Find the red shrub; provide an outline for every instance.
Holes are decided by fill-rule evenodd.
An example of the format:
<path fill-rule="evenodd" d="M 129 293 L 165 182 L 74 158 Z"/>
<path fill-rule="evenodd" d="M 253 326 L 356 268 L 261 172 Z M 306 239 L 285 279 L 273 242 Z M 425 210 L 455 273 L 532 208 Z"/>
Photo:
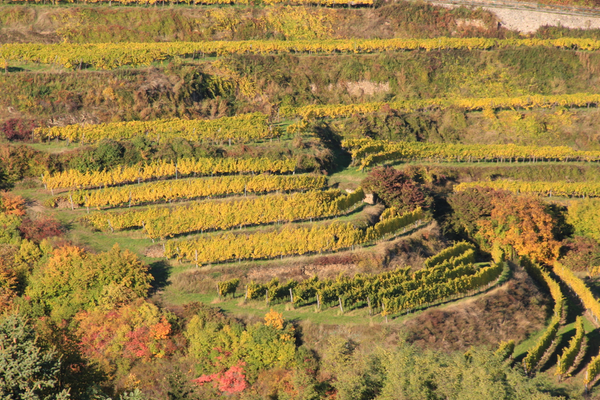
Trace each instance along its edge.
<path fill-rule="evenodd" d="M 23 220 L 19 229 L 23 237 L 24 238 L 36 242 L 38 242 L 46 238 L 58 236 L 62 236 L 65 230 L 59 222 L 51 218 L 43 218 L 32 220 L 26 217 Z"/>
<path fill-rule="evenodd" d="M 33 121 L 14 118 L 8 120 L 3 123 L 0 129 L 4 134 L 6 138 L 10 141 L 32 141 L 32 136 L 33 130 L 37 124 Z"/>
<path fill-rule="evenodd" d="M 413 180 L 403 172 L 390 167 L 380 167 L 372 170 L 364 180 L 362 185 L 365 190 L 375 193 L 388 206 L 398 208 L 401 212 L 411 211 L 418 207 L 428 207 L 432 201 L 430 197 L 426 195 L 421 185 Z"/>
<path fill-rule="evenodd" d="M 213 382 L 214 386 L 219 388 L 220 391 L 231 394 L 242 392 L 247 386 L 247 384 L 243 370 L 244 362 L 240 361 L 237 365 L 233 366 L 224 372 L 210 375 L 203 375 L 192 381 L 200 385 L 210 382 Z"/>

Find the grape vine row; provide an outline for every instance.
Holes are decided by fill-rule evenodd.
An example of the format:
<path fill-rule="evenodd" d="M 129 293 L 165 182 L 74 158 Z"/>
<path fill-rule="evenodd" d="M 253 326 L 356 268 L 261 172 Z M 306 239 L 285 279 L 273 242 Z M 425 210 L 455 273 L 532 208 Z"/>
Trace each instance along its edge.
<path fill-rule="evenodd" d="M 253 113 L 229 117 L 224 117 L 212 120 L 161 119 L 148 121 L 133 121 L 82 125 L 82 124 L 69 125 L 61 127 L 37 128 L 33 133 L 43 140 L 51 140 L 57 138 L 68 140 L 72 142 L 93 143 L 106 139 L 119 140 L 126 140 L 138 136 L 146 136 L 161 142 L 168 141 L 177 138 L 200 142 L 206 140 L 216 142 L 221 142 L 229 140 L 238 143 L 242 143 L 278 137 L 282 134 L 280 130 L 269 125 L 267 115 L 260 113 Z"/>
<path fill-rule="evenodd" d="M 423 285 L 410 292 L 398 297 L 385 298 L 383 302 L 384 310 L 386 314 L 390 314 L 399 313 L 405 310 L 409 310 L 438 300 L 447 298 L 454 295 L 467 292 L 488 284 L 499 278 L 504 268 L 504 263 L 497 263 L 485 268 L 481 268 L 470 274 L 459 274 L 453 279 L 429 285 Z M 462 265 L 450 271 L 460 270 L 465 267 Z"/>
<path fill-rule="evenodd" d="M 512 97 L 466 98 L 455 97 L 449 98 L 415 99 L 392 102 L 376 102 L 352 104 L 338 104 L 310 105 L 299 107 L 284 106 L 279 109 L 280 115 L 290 118 L 300 117 L 304 120 L 310 120 L 316 118 L 343 118 L 358 114 L 369 114 L 381 112 L 387 112 L 391 109 L 406 112 L 412 112 L 429 109 L 457 108 L 466 111 L 479 111 L 489 109 L 493 110 L 500 109 L 521 109 L 563 107 L 583 107 L 600 104 L 600 94 L 576 93 L 574 94 L 550 95 L 532 95 Z"/>
<path fill-rule="evenodd" d="M 53 4 L 62 3 L 68 3 L 99 4 L 112 4 L 112 3 L 124 5 L 156 5 L 162 2 L 162 5 L 186 4 L 189 5 L 248 5 L 253 3 L 249 0 L 160 0 L 86 0 L 82 2 L 67 0 L 55 0 Z M 280 4 L 301 5 L 312 5 L 329 6 L 340 5 L 363 6 L 369 6 L 373 5 L 373 0 L 263 0 L 264 3 L 268 5 Z M 39 0 L 9 0 L 10 3 L 39 3 Z"/>
<path fill-rule="evenodd" d="M 66 68 L 76 68 L 86 64 L 99 69 L 112 69 L 127 65 L 134 66 L 147 66 L 154 62 L 180 57 L 215 56 L 230 54 L 268 54 L 313 53 L 329 54 L 340 53 L 368 53 L 407 50 L 434 50 L 453 49 L 484 50 L 521 47 L 546 47 L 579 50 L 595 51 L 600 49 L 600 40 L 578 38 L 532 39 L 454 38 L 443 37 L 430 39 L 361 39 L 297 40 L 291 41 L 271 40 L 181 42 L 145 43 L 116 43 L 82 44 L 63 43 L 55 44 L 14 43 L 4 44 L 0 50 L 0 62 L 5 63 L 13 61 L 60 65 Z"/>
<path fill-rule="evenodd" d="M 464 182 L 459 184 L 454 187 L 455 192 L 461 191 L 478 186 L 490 188 L 498 190 L 505 190 L 517 193 L 533 193 L 541 195 L 552 196 L 577 197 L 600 197 L 600 182 L 567 182 L 561 181 L 557 182 L 539 181 L 526 181 L 495 180 L 493 181 L 486 181 Z"/>
<path fill-rule="evenodd" d="M 591 291 L 580 278 L 577 277 L 573 272 L 557 262 L 553 266 L 553 271 L 572 289 L 582 302 L 585 308 L 589 310 L 593 317 L 597 322 L 600 315 L 600 304 Z M 584 381 L 586 387 L 600 375 L 600 356 L 596 356 L 589 362 Z"/>
<path fill-rule="evenodd" d="M 475 249 L 473 245 L 469 243 L 465 242 L 457 242 L 457 243 L 443 250 L 437 254 L 425 260 L 424 265 L 427 268 L 431 268 L 440 264 L 441 264 L 470 250 L 472 251 Z"/>
<path fill-rule="evenodd" d="M 580 354 L 582 349 L 582 345 L 584 345 L 585 334 L 585 330 L 582 317 L 578 316 L 575 323 L 576 333 L 571 339 L 568 346 L 558 358 L 555 375 L 559 375 L 563 376 L 573 369 L 576 359 Z"/>
<path fill-rule="evenodd" d="M 246 287 L 246 298 L 256 300 L 265 298 L 270 302 L 288 300 L 299 306 L 317 302 L 320 307 L 339 306 L 346 310 L 369 306 L 371 311 L 379 309 L 383 315 L 399 312 L 468 291 L 489 283 L 498 277 L 503 268 L 502 264 L 477 268 L 472 265 L 472 249 L 468 248 L 465 253 L 471 252 L 471 257 L 459 253 L 456 258 L 462 258 L 464 263 L 442 265 L 440 264 L 411 273 L 409 267 L 372 275 L 357 274 L 352 277 L 342 275 L 334 279 L 319 280 L 317 276 L 300 282 L 291 280 L 284 284 L 280 284 L 277 278 L 266 284 L 259 284 L 252 282 Z M 394 304 L 397 300 L 399 304 Z"/>
<path fill-rule="evenodd" d="M 555 274 L 571 287 L 571 288 L 577 295 L 583 303 L 586 309 L 589 309 L 597 321 L 600 317 L 600 304 L 596 299 L 591 291 L 580 278 L 579 278 L 571 271 L 559 263 L 554 263 L 553 270 Z"/>
<path fill-rule="evenodd" d="M 337 221 L 327 224 L 314 224 L 309 227 L 298 227 L 288 226 L 274 231 L 245 234 L 222 233 L 215 235 L 206 235 L 194 240 L 184 240 L 180 241 L 170 240 L 165 243 L 165 257 L 203 264 L 249 259 L 264 259 L 329 251 L 336 251 L 379 240 L 425 218 L 425 213 L 419 208 L 414 211 L 382 221 L 365 229 L 356 228 L 352 223 L 342 223 Z"/>
<path fill-rule="evenodd" d="M 43 182 L 48 189 L 67 188 L 96 188 L 123 184 L 175 177 L 181 177 L 193 175 L 205 176 L 215 174 L 273 173 L 288 173 L 296 170 L 298 160 L 292 159 L 281 160 L 266 158 L 216 158 L 205 157 L 196 159 L 181 159 L 175 162 L 164 161 L 154 161 L 149 163 L 130 166 L 121 166 L 105 171 L 95 171 L 83 173 L 76 170 L 70 170 L 43 176 Z"/>
<path fill-rule="evenodd" d="M 527 373 L 532 373 L 539 365 L 543 357 L 551 348 L 555 342 L 559 328 L 564 316 L 565 299 L 558 283 L 545 271 L 539 266 L 527 260 L 523 260 L 522 265 L 527 271 L 539 281 L 544 283 L 548 288 L 555 303 L 553 315 L 549 325 L 533 347 L 528 352 L 526 356 L 523 360 L 523 365 Z"/>
<path fill-rule="evenodd" d="M 351 152 L 355 164 L 359 164 L 360 170 L 380 163 L 392 161 L 426 160 L 438 162 L 463 162 L 486 161 L 506 162 L 521 161 L 600 161 L 600 151 L 581 151 L 562 146 L 553 147 L 549 146 L 521 146 L 512 144 L 504 145 L 481 145 L 443 144 L 416 142 L 391 142 L 366 139 L 343 140 L 342 145 Z"/>
<path fill-rule="evenodd" d="M 353 193 L 344 195 L 337 189 L 323 191 L 315 191 L 285 195 L 271 195 L 232 201 L 202 201 L 186 207 L 150 207 L 146 210 L 137 210 L 121 212 L 98 212 L 84 217 L 88 224 L 100 230 L 119 230 L 143 228 L 150 238 L 164 238 L 187 233 L 229 229 L 237 227 L 259 225 L 280 222 L 288 222 L 336 216 L 342 214 L 362 201 L 365 195 L 360 188 Z"/>
<path fill-rule="evenodd" d="M 324 176 L 302 175 L 278 175 L 263 174 L 259 175 L 237 175 L 208 178 L 174 180 L 151 182 L 141 184 L 95 190 L 80 190 L 71 192 L 66 196 L 61 196 L 54 200 L 55 204 L 59 198 L 63 201 L 73 200 L 74 204 L 81 206 L 101 208 L 102 207 L 116 207 L 161 202 L 170 202 L 175 200 L 247 194 L 260 194 L 278 191 L 287 192 L 302 190 L 312 190 L 324 188 L 327 184 L 327 180 Z"/>

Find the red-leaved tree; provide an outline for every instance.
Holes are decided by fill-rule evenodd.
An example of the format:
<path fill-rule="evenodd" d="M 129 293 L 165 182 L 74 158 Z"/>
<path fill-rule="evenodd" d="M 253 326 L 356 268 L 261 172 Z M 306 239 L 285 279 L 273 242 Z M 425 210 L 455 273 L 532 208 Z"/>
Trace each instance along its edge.
<path fill-rule="evenodd" d="M 40 218 L 33 220 L 27 217 L 23 218 L 23 219 L 19 229 L 23 238 L 35 242 L 39 242 L 44 239 L 51 237 L 62 236 L 64 232 L 64 229 L 61 224 L 57 220 L 47 217 Z"/>
<path fill-rule="evenodd" d="M 246 364 L 240 360 L 237 364 L 222 372 L 208 375 L 202 375 L 192 381 L 200 385 L 212 382 L 214 386 L 219 388 L 218 389 L 222 392 L 230 394 L 239 393 L 246 389 L 247 385 L 243 368 Z"/>
<path fill-rule="evenodd" d="M 414 182 L 409 176 L 402 172 L 391 167 L 380 167 L 373 170 L 362 183 L 363 188 L 368 192 L 374 192 L 388 207 L 394 207 L 401 211 L 411 211 L 419 207 L 427 207 L 430 203 L 430 198 L 428 198 L 418 183 Z"/>
<path fill-rule="evenodd" d="M 2 131 L 7 140 L 12 141 L 32 141 L 32 133 L 36 125 L 37 124 L 33 121 L 14 118 L 6 121 L 0 126 L 0 131 Z"/>

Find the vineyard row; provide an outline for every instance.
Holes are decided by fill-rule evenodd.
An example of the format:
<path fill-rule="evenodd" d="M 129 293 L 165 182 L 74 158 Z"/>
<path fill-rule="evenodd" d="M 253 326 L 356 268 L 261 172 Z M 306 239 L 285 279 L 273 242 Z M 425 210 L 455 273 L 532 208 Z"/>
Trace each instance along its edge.
<path fill-rule="evenodd" d="M 554 264 L 553 269 L 554 273 L 559 277 L 573 290 L 584 306 L 591 314 L 598 324 L 600 316 L 600 304 L 590 289 L 586 286 L 584 282 L 571 271 L 559 263 L 558 262 Z M 600 376 L 600 355 L 599 355 L 592 358 L 585 373 L 584 383 L 586 387 Z"/>
<path fill-rule="evenodd" d="M 565 317 L 565 299 L 563 295 L 559 284 L 544 270 L 540 266 L 525 259 L 521 262 L 527 272 L 548 288 L 553 299 L 554 303 L 553 315 L 549 325 L 533 347 L 529 350 L 523 361 L 523 365 L 526 372 L 531 373 L 537 368 L 543 366 L 543 362 L 552 352 L 560 340 L 557 338 L 558 330 Z"/>
<path fill-rule="evenodd" d="M 284 106 L 279 109 L 280 115 L 289 118 L 300 117 L 304 120 L 309 120 L 317 118 L 343 118 L 358 114 L 370 114 L 392 110 L 396 110 L 404 112 L 413 112 L 421 110 L 454 108 L 466 111 L 480 111 L 488 109 L 494 110 L 499 109 L 523 109 L 561 107 L 585 107 L 600 104 L 600 94 L 577 93 L 575 94 L 549 95 L 532 95 L 512 97 L 466 98 L 455 97 L 449 98 L 416 99 L 390 102 L 377 102 L 350 104 L 340 104 L 310 105 L 299 107 Z"/>
<path fill-rule="evenodd" d="M 324 191 L 312 191 L 305 193 L 296 193 L 288 195 L 272 195 L 229 201 L 204 201 L 185 207 L 151 207 L 146 210 L 134 210 L 122 212 L 98 212 L 84 217 L 87 223 L 100 230 L 121 230 L 142 228 L 150 238 L 165 238 L 187 233 L 221 230 L 279 222 L 283 223 L 316 218 L 326 218 L 340 215 L 360 203 L 365 195 L 360 188 L 353 193 L 344 195 L 337 189 Z"/>
<path fill-rule="evenodd" d="M 150 182 L 137 185 L 132 185 L 95 190 L 80 190 L 72 192 L 65 196 L 56 197 L 53 201 L 55 206 L 59 200 L 66 202 L 73 201 L 73 205 L 98 208 L 107 207 L 119 207 L 161 202 L 171 202 L 175 200 L 188 200 L 211 197 L 219 197 L 235 195 L 260 194 L 275 192 L 289 192 L 301 190 L 312 190 L 324 188 L 327 184 L 327 180 L 324 176 L 302 175 L 278 175 L 262 174 L 260 175 L 236 175 L 208 178 L 188 179 Z"/>
<path fill-rule="evenodd" d="M 458 162 L 491 161 L 501 162 L 526 161 L 600 161 L 600 151 L 581 151 L 562 146 L 553 147 L 549 146 L 521 146 L 512 144 L 504 145 L 484 145 L 442 144 L 418 142 L 391 142 L 366 139 L 352 139 L 343 141 L 342 145 L 351 152 L 354 162 L 362 169 L 386 162 L 425 160 L 437 162 Z"/>
<path fill-rule="evenodd" d="M 250 5 L 255 3 L 249 0 L 85 0 L 81 1 L 75 0 L 53 0 L 53 4 L 62 3 L 69 4 L 73 3 L 78 4 L 101 4 L 140 5 L 146 6 L 162 4 L 163 6 L 168 5 L 180 4 L 193 5 Z M 266 5 L 284 4 L 297 5 L 308 5 L 331 6 L 341 5 L 358 6 L 373 6 L 373 0 L 261 0 Z M 9 0 L 5 3 L 18 4 L 39 4 L 43 0 Z"/>
<path fill-rule="evenodd" d="M 600 49 L 600 41 L 582 38 L 530 39 L 457 38 L 441 37 L 430 39 L 368 39 L 346 40 L 341 39 L 319 40 L 299 40 L 293 41 L 271 40 L 179 42 L 147 43 L 117 43 L 83 44 L 62 43 L 56 44 L 12 43 L 2 45 L 0 49 L 0 63 L 6 65 L 12 61 L 60 65 L 66 68 L 75 68 L 88 65 L 100 69 L 111 69 L 123 66 L 147 66 L 154 62 L 180 57 L 213 56 L 232 54 L 277 54 L 300 53 L 330 54 L 341 53 L 369 53 L 408 50 L 431 50 L 454 49 L 483 50 L 522 47 L 544 47 L 594 51 Z"/>
<path fill-rule="evenodd" d="M 532 193 L 541 195 L 552 196 L 577 197 L 596 197 L 600 196 L 600 182 L 567 182 L 561 181 L 557 182 L 535 181 L 528 182 L 522 181 L 501 180 L 487 181 L 464 182 L 453 187 L 456 192 L 479 186 L 499 190 L 506 190 L 515 193 Z"/>
<path fill-rule="evenodd" d="M 341 250 L 383 239 L 387 236 L 422 220 L 427 216 L 419 207 L 417 210 L 401 215 L 382 220 L 373 226 L 362 229 L 356 227 L 351 223 L 343 223 L 336 221 L 329 224 L 314 224 L 309 227 L 294 227 L 288 226 L 274 231 L 245 234 L 224 233 L 215 235 L 203 236 L 195 240 L 167 241 L 165 245 L 165 257 L 193 262 L 197 265 L 240 260 L 265 259 L 280 257 Z"/>
<path fill-rule="evenodd" d="M 106 139 L 117 140 L 126 140 L 138 136 L 143 136 L 154 139 L 158 142 L 166 142 L 176 139 L 183 139 L 199 142 L 208 141 L 217 142 L 232 141 L 238 143 L 242 143 L 280 137 L 281 132 L 278 128 L 270 126 L 267 115 L 260 113 L 254 113 L 228 117 L 224 117 L 212 120 L 159 119 L 150 121 L 134 121 L 92 124 L 76 124 L 59 127 L 37 128 L 33 133 L 42 140 L 50 140 L 58 138 L 72 142 L 93 143 Z"/>
<path fill-rule="evenodd" d="M 280 137 L 282 132 L 279 128 L 269 124 L 269 117 L 261 112 L 208 120 L 160 119 L 149 121 L 133 121 L 93 124 L 77 124 L 62 126 L 36 128 L 34 134 L 42 140 L 63 139 L 71 142 L 92 143 L 107 139 L 124 140 L 139 136 L 144 136 L 160 142 L 180 138 L 198 142 L 209 141 L 220 143 L 225 142 L 243 143 Z M 392 109 L 407 112 L 437 108 L 456 108 L 468 111 L 477 111 L 487 109 L 515 109 L 546 108 L 559 106 L 564 107 L 582 107 L 600 104 L 600 95 L 594 94 L 578 93 L 559 95 L 538 95 L 514 97 L 427 99 L 419 99 L 385 103 L 383 102 L 341 105 L 337 104 L 327 105 L 312 105 L 300 107 L 282 107 L 279 111 L 279 115 L 287 118 L 302 117 L 304 121 L 316 118 L 340 118 L 358 114 L 376 113 Z"/>
<path fill-rule="evenodd" d="M 299 307 L 316 302 L 318 307 L 339 306 L 343 311 L 368 306 L 372 314 L 377 309 L 384 315 L 395 314 L 475 289 L 491 282 L 498 277 L 503 265 L 482 266 L 478 268 L 474 266 L 474 249 L 470 245 L 461 253 L 442 262 L 412 273 L 409 267 L 372 275 L 357 274 L 352 277 L 340 276 L 335 279 L 319 280 L 317 276 L 300 282 L 291 280 L 282 285 L 276 278 L 266 284 L 249 283 L 245 291 L 246 299 L 256 300 L 264 298 L 267 302 L 290 301 Z M 239 280 L 235 279 L 219 283 L 219 296 L 235 293 Z"/>
<path fill-rule="evenodd" d="M 121 166 L 105 171 L 93 171 L 84 173 L 76 170 L 69 170 L 41 177 L 47 189 L 68 188 L 97 188 L 132 183 L 138 183 L 156 179 L 175 178 L 187 176 L 202 176 L 226 174 L 273 173 L 284 173 L 295 172 L 297 165 L 297 159 L 288 159 L 281 160 L 266 158 L 218 158 L 205 157 L 196 159 L 181 159 L 175 162 L 167 161 L 155 161 L 148 163 L 131 166 Z"/>

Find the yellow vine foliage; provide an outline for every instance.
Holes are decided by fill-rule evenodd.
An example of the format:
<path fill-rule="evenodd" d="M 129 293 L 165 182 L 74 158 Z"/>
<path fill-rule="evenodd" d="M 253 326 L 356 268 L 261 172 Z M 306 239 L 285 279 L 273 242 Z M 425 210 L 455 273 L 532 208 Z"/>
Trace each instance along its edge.
<path fill-rule="evenodd" d="M 596 105 L 600 103 L 600 94 L 576 93 L 574 94 L 550 95 L 532 95 L 509 97 L 481 97 L 465 98 L 457 97 L 445 98 L 415 99 L 392 102 L 375 102 L 351 104 L 340 104 L 310 105 L 299 107 L 282 106 L 279 113 L 287 118 L 298 117 L 309 120 L 317 118 L 342 118 L 351 116 L 355 114 L 368 114 L 382 112 L 390 109 L 407 112 L 413 112 L 426 109 L 437 108 L 443 109 L 452 108 L 468 111 L 483 111 L 486 116 L 491 119 L 496 120 L 495 110 L 506 109 L 521 109 L 567 107 L 586 107 L 590 105 Z"/>
<path fill-rule="evenodd" d="M 471 265 L 460 265 L 447 271 L 436 269 L 436 273 L 427 275 L 427 279 L 424 282 L 419 279 L 413 278 L 413 289 L 401 295 L 392 297 L 387 297 L 383 299 L 384 315 L 397 313 L 427 304 L 457 294 L 465 293 L 469 291 L 491 283 L 500 276 L 504 268 L 503 262 L 476 269 Z"/>
<path fill-rule="evenodd" d="M 265 174 L 259 175 L 244 175 L 222 176 L 210 178 L 171 180 L 143 183 L 138 185 L 129 185 L 96 190 L 80 190 L 69 193 L 75 204 L 90 207 L 117 207 L 127 205 L 136 205 L 160 202 L 169 202 L 175 200 L 225 196 L 251 193 L 256 194 L 268 193 L 277 191 L 286 192 L 301 190 L 321 189 L 327 185 L 327 180 L 324 176 L 302 175 L 290 175 L 286 176 Z"/>
<path fill-rule="evenodd" d="M 497 190 L 506 190 L 515 193 L 520 193 L 535 194 L 547 196 L 582 197 L 596 197 L 600 196 L 600 182 L 590 182 L 592 181 L 580 182 L 550 181 L 518 181 L 499 179 L 492 181 L 484 181 L 464 182 L 459 184 L 454 187 L 454 192 L 463 191 L 470 188 L 477 187 L 485 187 Z"/>
<path fill-rule="evenodd" d="M 142 227 L 150 238 L 163 238 L 186 233 L 210 230 L 223 230 L 247 226 L 330 217 L 339 215 L 363 201 L 364 192 L 360 189 L 351 194 L 343 195 L 338 189 L 325 191 L 312 191 L 305 193 L 296 193 L 288 195 L 272 195 L 229 201 L 211 201 L 199 202 L 186 207 L 150 207 L 146 210 L 139 210 L 119 212 L 100 212 L 84 217 L 89 224 L 100 230 L 122 230 Z"/>
<path fill-rule="evenodd" d="M 55 0 L 53 4 L 62 3 L 107 4 L 136 5 L 146 5 L 167 4 L 172 5 L 176 4 L 199 5 L 246 5 L 251 4 L 250 0 L 84 0 L 84 2 L 71 0 Z M 372 6 L 375 0 L 264 0 L 264 3 L 269 5 L 280 4 L 303 5 L 335 6 L 338 5 L 355 5 Z M 14 3 L 40 4 L 43 0 L 10 0 Z"/>
<path fill-rule="evenodd" d="M 401 161 L 424 160 L 439 162 L 460 162 L 491 161 L 510 162 L 517 161 L 600 161 L 600 151 L 583 151 L 575 150 L 566 146 L 521 146 L 512 144 L 492 145 L 484 145 L 445 144 L 417 142 L 392 142 L 367 139 L 349 139 L 342 142 L 342 146 L 350 150 L 354 162 L 362 169 L 381 163 L 391 161 Z"/>
<path fill-rule="evenodd" d="M 378 223 L 366 229 L 357 228 L 352 224 L 335 221 L 329 224 L 313 224 L 309 227 L 302 227 L 287 226 L 278 230 L 236 234 L 230 232 L 211 235 L 206 235 L 194 240 L 170 240 L 165 243 L 165 256 L 199 264 L 204 264 L 245 259 L 265 259 L 283 256 L 299 255 L 325 251 L 335 251 L 379 240 L 426 218 L 425 213 L 419 208 L 411 212 Z"/>
<path fill-rule="evenodd" d="M 203 176 L 217 174 L 282 173 L 295 172 L 297 165 L 297 159 L 285 159 L 281 160 L 266 158 L 218 158 L 202 157 L 197 159 L 181 159 L 175 162 L 162 160 L 131 166 L 119 166 L 109 170 L 88 172 L 84 173 L 76 170 L 70 170 L 43 176 L 43 182 L 48 189 L 67 188 L 97 188 L 122 184 L 143 182 L 151 180 L 194 175 L 195 176 Z"/>
<path fill-rule="evenodd" d="M 344 53 L 372 53 L 405 50 L 422 50 L 426 51 L 448 49 L 483 50 L 522 47 L 543 47 L 593 51 L 600 50 L 600 40 L 580 38 L 532 39 L 457 38 L 440 37 L 432 39 L 359 39 L 295 40 L 289 41 L 271 40 L 182 42 L 73 44 L 69 43 L 49 44 L 16 43 L 4 44 L 0 50 L 0 60 L 60 65 L 66 68 L 75 68 L 82 63 L 100 69 L 112 69 L 127 65 L 136 66 L 147 66 L 154 62 L 180 57 L 215 56 L 231 54 L 264 54 L 315 53 L 327 54 Z M 328 3 L 337 0 L 321 0 Z"/>
<path fill-rule="evenodd" d="M 557 262 L 553 264 L 553 272 L 559 277 L 575 292 L 583 304 L 591 313 L 596 319 L 600 318 L 600 304 L 590 289 L 585 285 L 584 281 L 579 278 L 570 270 Z M 584 382 L 586 386 L 597 378 L 600 374 L 600 356 L 595 356 L 590 362 L 586 371 Z"/>
<path fill-rule="evenodd" d="M 229 117 L 224 117 L 212 120 L 163 119 L 148 121 L 134 121 L 94 124 L 78 124 L 59 127 L 41 128 L 36 128 L 34 134 L 42 140 L 51 140 L 57 138 L 68 140 L 72 142 L 93 143 L 107 139 L 118 140 L 127 140 L 137 136 L 144 136 L 159 142 L 167 142 L 177 138 L 200 142 L 205 140 L 215 142 L 231 141 L 242 143 L 278 137 L 282 134 L 280 130 L 269 125 L 267 115 L 260 113 L 253 113 Z"/>

